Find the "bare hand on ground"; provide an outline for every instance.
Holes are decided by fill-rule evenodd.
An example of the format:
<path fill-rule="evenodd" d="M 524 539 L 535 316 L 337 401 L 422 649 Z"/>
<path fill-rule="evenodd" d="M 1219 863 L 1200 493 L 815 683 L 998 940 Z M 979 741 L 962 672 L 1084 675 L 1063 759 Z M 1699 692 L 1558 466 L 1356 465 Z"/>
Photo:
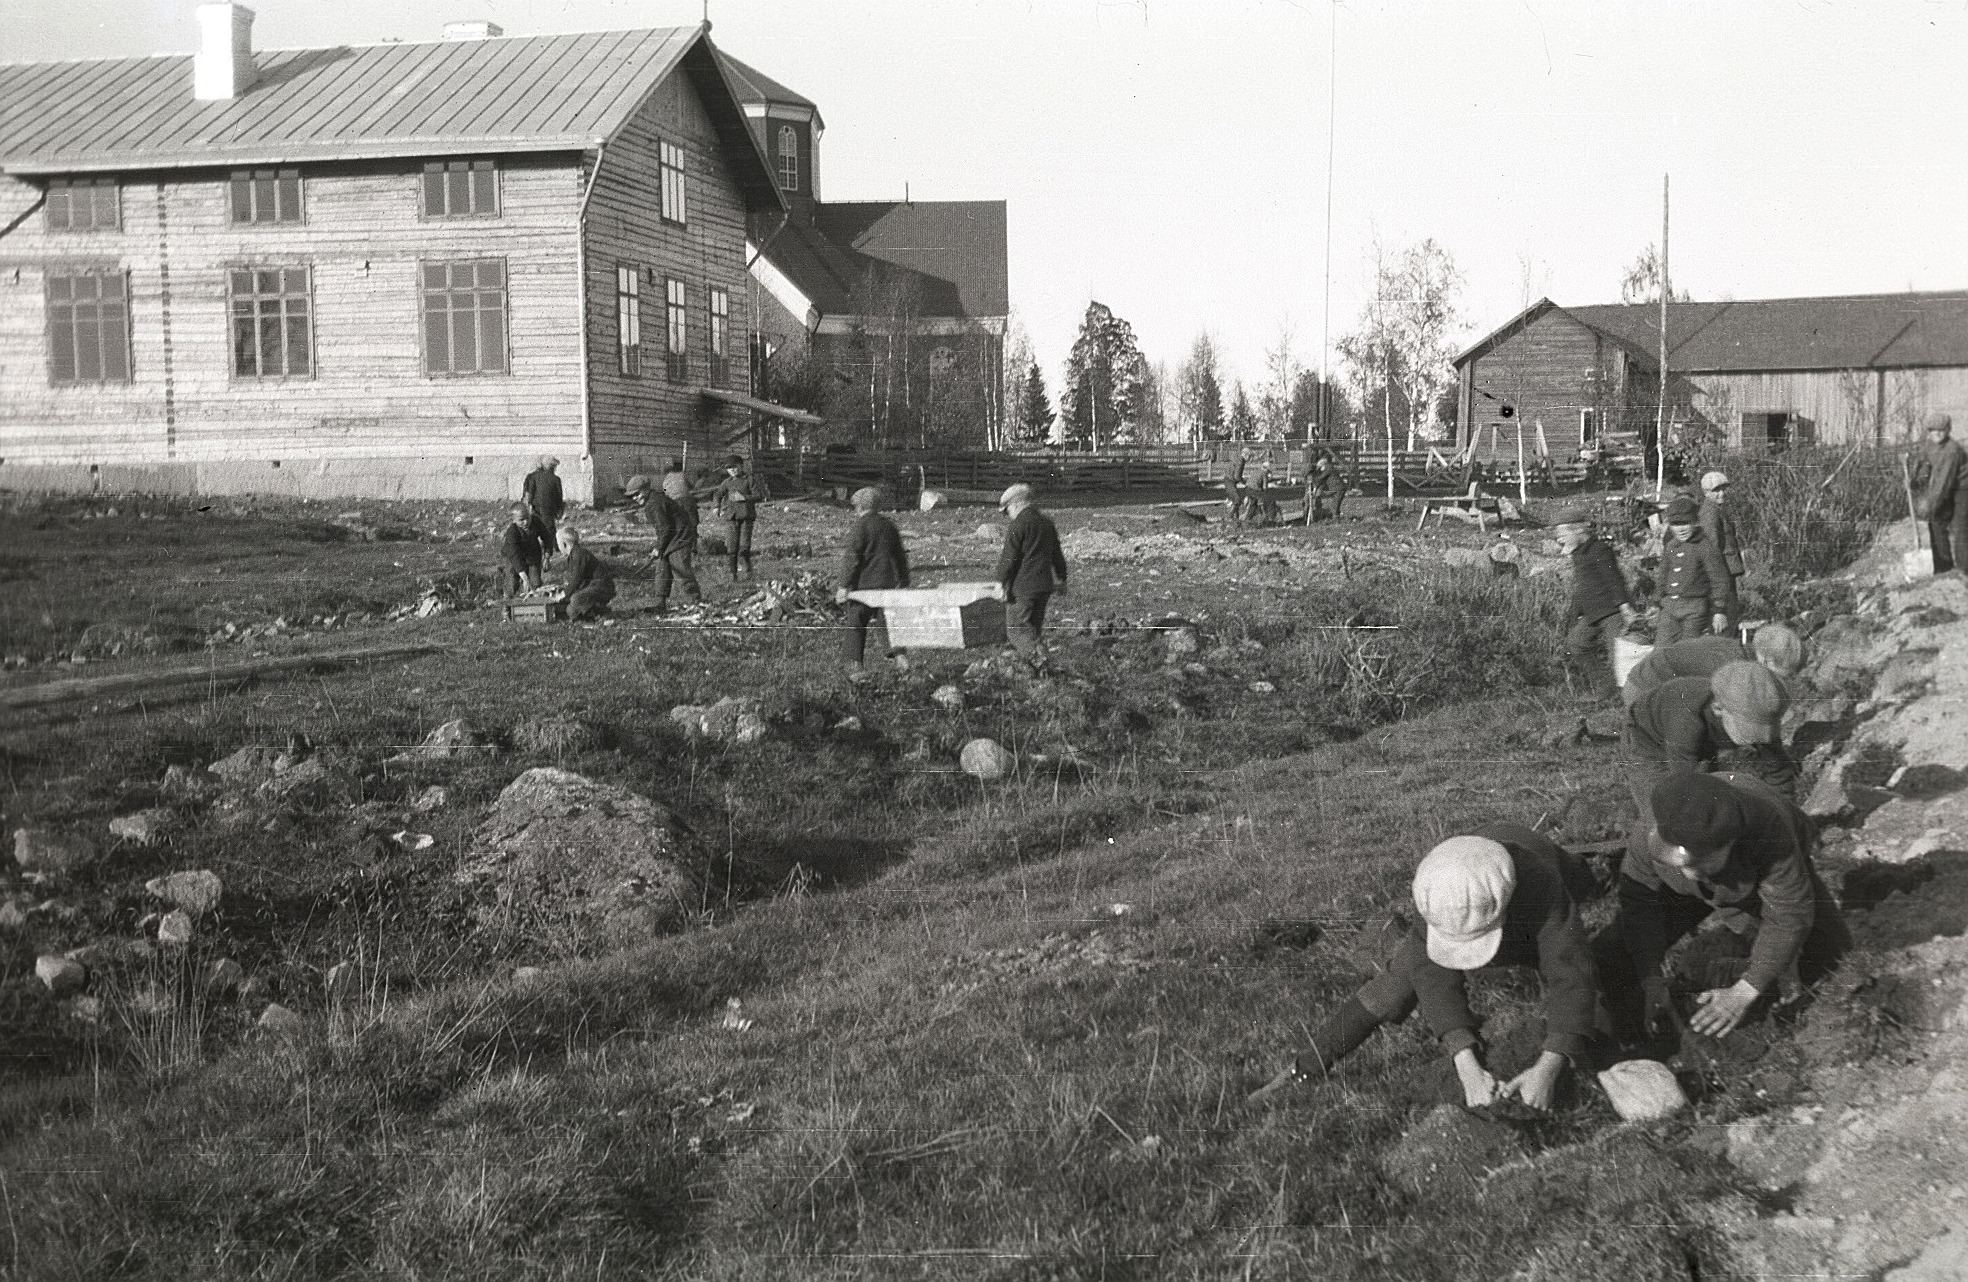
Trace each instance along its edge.
<path fill-rule="evenodd" d="M 1466 1106 L 1476 1108 L 1494 1103 L 1500 1096 L 1502 1089 L 1501 1084 L 1480 1062 L 1473 1051 L 1465 1050 L 1457 1053 L 1454 1063 L 1464 1091 Z"/>
<path fill-rule="evenodd" d="M 1549 1111 L 1564 1069 L 1568 1062 L 1564 1056 L 1549 1051 L 1541 1053 L 1537 1062 L 1500 1088 L 1500 1097 L 1515 1096 L 1528 1106 L 1540 1110 Z"/>
<path fill-rule="evenodd" d="M 1740 1024 L 1760 994 L 1745 982 L 1739 981 L 1730 987 L 1705 991 L 1698 996 L 1699 1008 L 1690 1019 L 1690 1027 L 1697 1033 L 1718 1038 L 1727 1036 Z"/>

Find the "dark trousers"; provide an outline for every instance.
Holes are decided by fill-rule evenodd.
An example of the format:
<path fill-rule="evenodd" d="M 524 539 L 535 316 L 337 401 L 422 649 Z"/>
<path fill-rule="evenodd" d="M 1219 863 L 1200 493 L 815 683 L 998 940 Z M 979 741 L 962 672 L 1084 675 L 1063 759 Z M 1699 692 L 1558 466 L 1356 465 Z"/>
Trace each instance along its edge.
<path fill-rule="evenodd" d="M 1679 641 L 1710 634 L 1712 612 L 1707 598 L 1693 598 L 1675 597 L 1661 601 L 1656 626 L 1655 648 L 1660 649 Z"/>
<path fill-rule="evenodd" d="M 543 560 L 550 560 L 557 550 L 556 522 L 535 510 L 530 512 L 529 519 L 530 528 L 540 540 Z"/>
<path fill-rule="evenodd" d="M 541 571 L 539 566 L 516 567 L 507 563 L 501 563 L 498 573 L 498 579 L 503 597 L 509 598 L 517 596 L 523 590 L 530 590 L 538 587 L 541 580 Z"/>
<path fill-rule="evenodd" d="M 1968 496 L 1957 494 L 1949 505 L 1938 510 L 1927 523 L 1935 573 L 1945 573 L 1957 567 L 1957 558 L 1968 558 Z"/>
<path fill-rule="evenodd" d="M 694 605 L 702 600 L 701 590 L 693 565 L 694 547 L 683 547 L 672 550 L 657 560 L 654 569 L 654 582 L 657 608 L 667 605 L 673 582 L 681 587 L 685 604 Z"/>
<path fill-rule="evenodd" d="M 864 657 L 867 631 L 870 624 L 878 619 L 882 622 L 885 642 L 887 633 L 885 617 L 880 609 L 855 600 L 849 600 L 845 605 L 843 628 L 843 651 L 846 662 L 859 665 Z M 887 648 L 887 654 L 896 653 L 892 648 Z"/>
<path fill-rule="evenodd" d="M 747 577 L 752 574 L 752 546 L 754 519 L 749 517 L 742 519 L 729 520 L 729 537 L 727 541 L 727 557 L 730 574 L 734 580 L 738 577 L 741 560 Z"/>
<path fill-rule="evenodd" d="M 1570 658 L 1584 669 L 1593 695 L 1601 700 L 1617 694 L 1618 688 L 1614 675 L 1612 656 L 1614 644 L 1624 627 L 1623 615 L 1616 612 L 1595 620 L 1577 619 L 1566 635 L 1566 650 Z"/>
<path fill-rule="evenodd" d="M 1040 647 L 1046 610 L 1051 592 L 1025 594 L 1006 603 L 1006 629 L 1009 642 L 1019 652 L 1029 654 L 1036 653 Z"/>
<path fill-rule="evenodd" d="M 609 603 L 614 598 L 616 591 L 613 582 L 604 581 L 590 584 L 569 596 L 567 606 L 569 619 L 575 621 L 596 617 L 607 612 Z"/>

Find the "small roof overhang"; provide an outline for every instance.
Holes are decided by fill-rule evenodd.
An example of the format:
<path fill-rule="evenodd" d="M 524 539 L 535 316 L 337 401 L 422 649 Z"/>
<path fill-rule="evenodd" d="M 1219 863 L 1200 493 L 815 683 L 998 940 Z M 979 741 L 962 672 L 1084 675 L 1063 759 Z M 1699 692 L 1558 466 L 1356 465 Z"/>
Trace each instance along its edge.
<path fill-rule="evenodd" d="M 772 416 L 811 426 L 823 425 L 826 419 L 811 412 L 777 404 L 751 395 L 726 389 L 712 388 L 702 388 L 700 393 L 707 399 L 752 410 Z"/>

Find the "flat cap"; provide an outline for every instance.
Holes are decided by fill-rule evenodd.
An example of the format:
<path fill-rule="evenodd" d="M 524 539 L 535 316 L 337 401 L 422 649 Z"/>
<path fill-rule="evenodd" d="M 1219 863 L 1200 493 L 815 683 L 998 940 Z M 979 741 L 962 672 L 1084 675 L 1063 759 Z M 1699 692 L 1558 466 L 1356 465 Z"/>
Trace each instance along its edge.
<path fill-rule="evenodd" d="M 1922 423 L 1923 430 L 1930 431 L 1951 431 L 1951 416 L 1944 412 L 1938 411 L 1931 411 L 1924 416 Z"/>
<path fill-rule="evenodd" d="M 652 482 L 650 477 L 645 474 L 636 474 L 628 478 L 624 485 L 624 493 L 628 495 L 638 494 L 651 488 Z"/>
<path fill-rule="evenodd" d="M 1664 512 L 1664 519 L 1670 524 L 1695 524 L 1699 521 L 1700 507 L 1695 500 L 1685 495 L 1680 495 L 1668 503 Z"/>
<path fill-rule="evenodd" d="M 1752 648 L 1759 662 L 1782 676 L 1794 675 L 1803 666 L 1803 642 L 1793 629 L 1781 623 L 1769 623 L 1757 629 L 1752 638 Z"/>
<path fill-rule="evenodd" d="M 1756 736 L 1747 742 L 1776 742 L 1779 737 L 1779 723 L 1788 704 L 1788 696 L 1781 682 L 1759 662 L 1737 661 L 1722 666 L 1710 679 L 1714 706 L 1743 723 L 1743 729 Z M 1731 738 L 1741 738 L 1732 731 Z"/>
<path fill-rule="evenodd" d="M 1021 481 L 1010 486 L 1002 493 L 998 506 L 1003 510 L 1016 502 L 1032 503 L 1035 499 L 1035 492 L 1032 486 Z"/>
<path fill-rule="evenodd" d="M 1726 474 L 1718 470 L 1711 470 L 1700 477 L 1700 488 L 1705 492 L 1710 492 L 1729 485 L 1730 481 Z"/>
<path fill-rule="evenodd" d="M 1649 799 L 1655 818 L 1655 829 L 1664 841 L 1697 853 L 1710 853 L 1727 847 L 1741 836 L 1745 825 L 1743 811 L 1735 789 L 1718 777 L 1688 769 L 1668 776 L 1653 789 Z"/>

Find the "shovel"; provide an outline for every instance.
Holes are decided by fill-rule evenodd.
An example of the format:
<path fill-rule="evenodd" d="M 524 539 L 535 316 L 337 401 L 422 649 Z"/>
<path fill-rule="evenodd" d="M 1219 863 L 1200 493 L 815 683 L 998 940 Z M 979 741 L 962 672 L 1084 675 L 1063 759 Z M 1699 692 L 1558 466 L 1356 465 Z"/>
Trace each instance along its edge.
<path fill-rule="evenodd" d="M 1932 547 L 1924 545 L 1924 524 L 1920 518 L 1914 501 L 1907 457 L 1902 455 L 1903 484 L 1914 529 L 1916 548 L 1904 553 L 1902 559 L 1904 577 L 1910 582 L 1932 577 L 1934 573 L 1934 565 Z"/>

